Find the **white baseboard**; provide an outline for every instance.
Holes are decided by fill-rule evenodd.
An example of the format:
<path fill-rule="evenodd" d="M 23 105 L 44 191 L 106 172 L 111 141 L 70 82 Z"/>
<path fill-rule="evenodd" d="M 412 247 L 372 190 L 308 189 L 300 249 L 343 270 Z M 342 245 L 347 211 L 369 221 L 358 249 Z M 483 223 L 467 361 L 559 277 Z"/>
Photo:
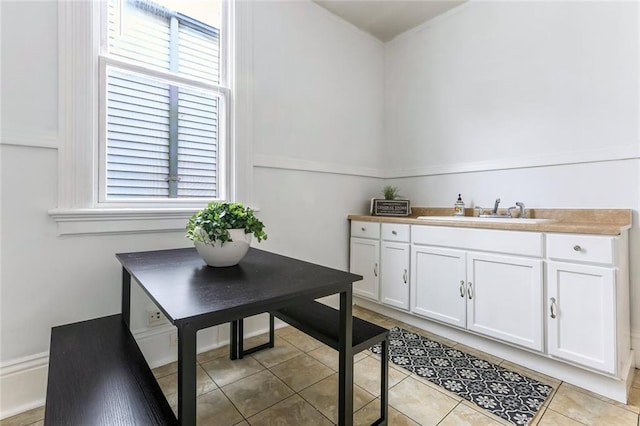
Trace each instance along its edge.
<path fill-rule="evenodd" d="M 631 347 L 635 355 L 634 359 L 636 368 L 640 367 L 640 331 L 631 331 Z"/>
<path fill-rule="evenodd" d="M 49 352 L 45 352 L 9 361 L 0 366 L 0 419 L 4 419 L 44 405 L 46 393 L 49 356 Z M 134 330 L 134 336 L 151 369 L 177 360 L 177 347 L 170 345 L 173 340 L 171 336 L 176 334 L 176 328 L 168 324 L 163 326 L 140 330 Z M 204 352 L 225 345 L 229 343 L 229 326 L 225 324 L 200 331 L 198 335 L 198 353 Z M 248 338 L 268 332 L 268 318 L 266 313 L 257 316 L 245 319 L 244 326 L 245 338 Z M 275 328 L 280 328 L 286 324 L 276 320 Z"/>
<path fill-rule="evenodd" d="M 17 359 L 4 364 L 0 368 L 0 420 L 43 405 L 45 400 L 48 368 L 48 351 L 30 356 Z"/>

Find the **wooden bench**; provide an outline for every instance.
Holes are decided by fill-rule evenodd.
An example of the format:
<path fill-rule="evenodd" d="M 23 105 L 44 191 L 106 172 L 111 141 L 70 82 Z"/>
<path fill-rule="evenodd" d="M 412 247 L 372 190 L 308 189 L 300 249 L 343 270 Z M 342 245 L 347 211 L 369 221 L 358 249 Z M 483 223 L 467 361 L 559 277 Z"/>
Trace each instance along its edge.
<path fill-rule="evenodd" d="M 49 426 L 74 425 L 176 425 L 177 420 L 121 314 L 109 316 L 52 328 L 44 424 Z"/>
<path fill-rule="evenodd" d="M 241 358 L 245 355 L 266 348 L 274 346 L 274 316 L 286 322 L 297 329 L 338 351 L 339 312 L 335 309 L 316 301 L 312 301 L 270 312 L 270 325 L 269 342 L 245 350 L 243 343 L 243 319 L 231 323 L 231 359 Z M 354 316 L 352 328 L 352 346 L 354 355 L 378 343 L 382 346 L 380 362 L 381 366 L 380 375 L 381 379 L 380 400 L 380 418 L 373 423 L 373 425 L 386 425 L 388 421 L 388 340 L 389 330 Z"/>

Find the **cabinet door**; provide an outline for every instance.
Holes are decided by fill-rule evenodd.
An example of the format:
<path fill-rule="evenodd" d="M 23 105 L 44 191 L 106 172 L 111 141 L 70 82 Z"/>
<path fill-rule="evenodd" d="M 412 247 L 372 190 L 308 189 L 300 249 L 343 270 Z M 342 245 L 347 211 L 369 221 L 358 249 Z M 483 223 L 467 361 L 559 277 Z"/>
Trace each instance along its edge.
<path fill-rule="evenodd" d="M 467 328 L 479 333 L 539 351 L 543 351 L 543 321 L 542 317 L 543 299 L 542 260 L 493 255 L 469 252 L 467 258 Z"/>
<path fill-rule="evenodd" d="M 549 262 L 547 274 L 547 304 L 548 350 L 550 355 L 609 373 L 616 374 L 615 307 L 615 271 L 610 268 L 555 262 Z"/>
<path fill-rule="evenodd" d="M 388 305 L 407 310 L 409 309 L 409 271 L 410 245 L 403 243 L 383 242 L 381 246 L 381 301 Z"/>
<path fill-rule="evenodd" d="M 413 245 L 411 249 L 411 312 L 449 324 L 464 328 L 466 321 L 465 260 L 465 255 L 464 251 Z"/>
<path fill-rule="evenodd" d="M 379 240 L 356 238 L 351 238 L 350 247 L 350 272 L 364 276 L 362 280 L 353 283 L 353 293 L 376 301 L 379 301 Z"/>

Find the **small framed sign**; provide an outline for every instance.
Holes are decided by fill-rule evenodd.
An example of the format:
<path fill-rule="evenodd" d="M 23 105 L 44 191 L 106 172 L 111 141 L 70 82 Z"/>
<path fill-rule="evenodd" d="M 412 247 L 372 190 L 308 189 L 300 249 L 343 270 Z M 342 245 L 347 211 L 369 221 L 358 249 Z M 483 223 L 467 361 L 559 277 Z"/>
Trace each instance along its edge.
<path fill-rule="evenodd" d="M 372 199 L 371 212 L 373 215 L 382 216 L 409 216 L 411 213 L 410 200 L 396 200 L 376 199 Z"/>

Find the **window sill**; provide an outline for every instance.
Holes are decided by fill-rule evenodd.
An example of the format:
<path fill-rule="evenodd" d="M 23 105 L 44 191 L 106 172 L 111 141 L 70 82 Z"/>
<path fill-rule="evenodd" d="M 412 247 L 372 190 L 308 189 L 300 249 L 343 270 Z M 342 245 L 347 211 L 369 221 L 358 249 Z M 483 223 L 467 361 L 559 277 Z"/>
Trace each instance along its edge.
<path fill-rule="evenodd" d="M 90 234 L 94 235 L 109 234 L 123 234 L 178 231 L 184 231 L 189 218 L 201 208 L 191 208 L 94 208 L 76 209 L 53 209 L 48 212 L 50 217 L 57 223 L 57 236 Z"/>

